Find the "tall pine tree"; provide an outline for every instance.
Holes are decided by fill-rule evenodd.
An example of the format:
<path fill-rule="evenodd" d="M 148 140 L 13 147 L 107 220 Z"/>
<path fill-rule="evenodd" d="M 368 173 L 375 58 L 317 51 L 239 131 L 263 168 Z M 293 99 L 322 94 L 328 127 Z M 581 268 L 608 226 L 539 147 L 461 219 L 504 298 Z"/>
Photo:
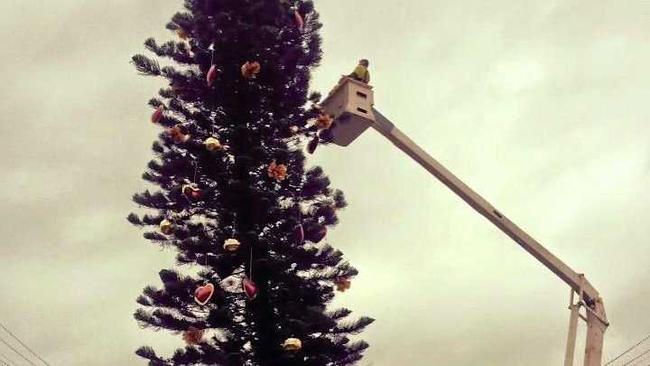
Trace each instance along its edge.
<path fill-rule="evenodd" d="M 137 300 L 141 306 L 134 316 L 143 327 L 168 330 L 179 335 L 179 349 L 169 356 L 160 356 L 149 346 L 136 351 L 152 365 L 228 365 L 273 366 L 312 365 L 355 365 L 368 345 L 363 341 L 352 341 L 349 336 L 360 332 L 373 321 L 366 317 L 350 319 L 351 310 L 328 307 L 337 290 L 346 291 L 357 271 L 343 259 L 343 254 L 326 243 L 327 228 L 337 224 L 337 211 L 347 206 L 342 192 L 330 188 L 330 181 L 320 167 L 306 168 L 302 147 L 307 140 L 311 152 L 319 142 L 327 142 L 330 120 L 318 111 L 319 93 L 308 94 L 310 73 L 321 59 L 320 19 L 309 0 L 185 0 L 185 10 L 174 15 L 166 28 L 176 33 L 175 40 L 161 44 L 150 38 L 144 44 L 156 57 L 137 55 L 132 60 L 141 74 L 165 78 L 169 85 L 148 103 L 153 107 L 152 121 L 163 129 L 153 148 L 155 155 L 142 177 L 156 187 L 133 196 L 136 203 L 148 209 L 145 213 L 128 215 L 130 223 L 146 229 L 145 238 L 158 245 L 176 249 L 178 268 L 160 271 L 161 287 L 148 286 Z M 164 59 L 167 66 L 161 67 L 157 59 Z"/>

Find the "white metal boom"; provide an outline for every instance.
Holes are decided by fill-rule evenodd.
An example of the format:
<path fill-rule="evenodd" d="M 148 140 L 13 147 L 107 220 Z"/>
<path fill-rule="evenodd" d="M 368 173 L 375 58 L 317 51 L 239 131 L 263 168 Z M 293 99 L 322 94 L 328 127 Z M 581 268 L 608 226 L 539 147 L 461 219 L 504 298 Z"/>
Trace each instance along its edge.
<path fill-rule="evenodd" d="M 598 292 L 584 276 L 576 272 L 515 224 L 415 143 L 377 110 L 373 106 L 373 94 L 371 87 L 347 78 L 342 78 L 339 84 L 322 104 L 323 110 L 335 116 L 336 122 L 333 133 L 335 137 L 334 142 L 344 146 L 350 143 L 368 127 L 375 129 L 459 196 L 479 213 L 485 217 L 571 287 L 571 314 L 565 361 L 565 366 L 573 366 L 577 322 L 579 317 L 587 322 L 587 335 L 584 366 L 601 366 L 604 334 L 608 323 L 602 299 Z M 579 311 L 582 306 L 586 309 L 586 316 L 581 315 Z M 574 294 L 578 294 L 578 301 L 574 302 Z"/>

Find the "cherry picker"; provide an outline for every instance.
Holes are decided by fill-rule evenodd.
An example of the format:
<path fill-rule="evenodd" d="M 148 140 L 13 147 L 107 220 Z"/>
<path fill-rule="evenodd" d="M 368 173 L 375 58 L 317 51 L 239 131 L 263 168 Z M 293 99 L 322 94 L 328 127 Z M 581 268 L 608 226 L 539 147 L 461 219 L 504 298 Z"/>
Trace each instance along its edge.
<path fill-rule="evenodd" d="M 601 296 L 584 275 L 576 272 L 524 231 L 415 143 L 374 107 L 374 96 L 373 87 L 344 75 L 335 87 L 321 104 L 322 111 L 335 119 L 331 129 L 332 142 L 340 146 L 347 146 L 371 126 L 414 160 L 455 193 L 479 213 L 485 217 L 529 253 L 571 287 L 570 302 L 570 317 L 564 366 L 573 366 L 578 320 L 583 319 L 587 325 L 587 333 L 584 366 L 601 366 L 604 335 L 606 329 L 609 325 Z"/>

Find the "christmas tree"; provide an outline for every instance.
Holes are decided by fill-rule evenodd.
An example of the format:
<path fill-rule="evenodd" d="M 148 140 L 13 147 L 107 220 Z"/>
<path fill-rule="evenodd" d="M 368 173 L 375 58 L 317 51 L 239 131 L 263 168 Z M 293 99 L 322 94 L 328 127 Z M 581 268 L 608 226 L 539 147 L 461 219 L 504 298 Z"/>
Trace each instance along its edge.
<path fill-rule="evenodd" d="M 354 365 L 361 359 L 368 343 L 350 338 L 372 322 L 369 317 L 350 318 L 351 310 L 329 307 L 337 291 L 346 291 L 357 271 L 344 260 L 342 253 L 326 243 L 327 230 L 338 223 L 337 211 L 347 206 L 342 192 L 332 188 L 321 167 L 305 167 L 304 143 L 312 154 L 318 144 L 327 142 L 331 119 L 318 110 L 319 93 L 309 94 L 310 71 L 322 60 L 319 16 L 310 0 L 185 0 L 185 10 L 174 15 L 166 28 L 175 33 L 174 40 L 162 44 L 151 38 L 144 43 L 153 56 L 137 55 L 132 58 L 139 73 L 164 78 L 168 84 L 149 103 L 153 110 L 151 121 L 162 130 L 152 147 L 155 155 L 142 177 L 154 187 L 134 196 L 134 201 L 148 211 L 129 214 L 129 222 L 145 229 L 145 238 L 158 245 L 176 250 L 177 267 L 160 271 L 161 286 L 148 286 L 137 300 L 141 306 L 134 315 L 142 327 L 168 330 L 179 336 L 179 347 L 172 355 L 158 355 L 152 347 L 141 347 L 136 353 L 154 365 L 315 365 Z"/>

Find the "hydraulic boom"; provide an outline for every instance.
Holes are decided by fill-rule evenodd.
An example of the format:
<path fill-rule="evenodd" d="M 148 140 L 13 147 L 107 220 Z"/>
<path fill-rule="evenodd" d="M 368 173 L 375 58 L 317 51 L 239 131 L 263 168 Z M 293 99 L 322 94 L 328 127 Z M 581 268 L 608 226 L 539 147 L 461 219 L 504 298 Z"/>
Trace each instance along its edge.
<path fill-rule="evenodd" d="M 504 215 L 421 148 L 378 111 L 374 107 L 372 87 L 344 76 L 339 83 L 322 104 L 324 112 L 333 115 L 336 121 L 332 130 L 333 142 L 342 146 L 347 146 L 370 126 L 375 129 L 449 188 L 478 212 L 486 218 L 571 287 L 571 300 L 569 308 L 571 313 L 565 360 L 564 366 L 573 366 L 577 323 L 579 317 L 587 322 L 587 335 L 584 366 L 601 366 L 604 334 L 608 323 L 602 299 L 599 293 L 583 275 L 576 272 L 549 251 Z M 582 306 L 586 311 L 586 316 L 579 313 Z"/>

